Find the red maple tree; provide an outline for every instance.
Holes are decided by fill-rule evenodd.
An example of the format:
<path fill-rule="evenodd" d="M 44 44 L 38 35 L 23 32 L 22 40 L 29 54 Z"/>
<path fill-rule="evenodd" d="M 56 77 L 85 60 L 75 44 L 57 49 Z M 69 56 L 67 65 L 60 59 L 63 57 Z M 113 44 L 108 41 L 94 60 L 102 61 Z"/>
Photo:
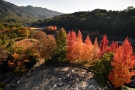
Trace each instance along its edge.
<path fill-rule="evenodd" d="M 115 53 L 118 47 L 118 42 L 116 41 L 115 43 L 113 40 L 109 48 L 109 52 L 114 52 Z"/>
<path fill-rule="evenodd" d="M 100 44 L 100 48 L 101 56 L 108 51 L 108 46 L 109 42 L 107 36 L 105 34 L 102 39 Z"/>
<path fill-rule="evenodd" d="M 70 32 L 67 34 L 67 59 L 69 60 L 73 60 L 74 57 L 73 52 L 74 48 L 75 48 L 74 44 L 76 40 L 76 32 L 72 31 L 68 31 Z"/>
<path fill-rule="evenodd" d="M 93 55 L 93 59 L 95 63 L 95 60 L 99 58 L 100 50 L 98 43 L 97 38 L 95 38 L 94 42 Z"/>
<path fill-rule="evenodd" d="M 78 60 L 78 61 L 82 60 L 83 50 L 83 43 L 84 45 L 82 38 L 82 34 L 80 30 L 79 30 L 77 35 L 76 42 L 74 42 L 74 46 L 73 53 L 74 60 Z"/>
<path fill-rule="evenodd" d="M 114 86 L 114 87 L 118 88 L 116 87 L 124 86 L 124 83 L 129 84 L 127 83 L 131 82 L 131 78 L 134 74 L 135 76 L 135 70 L 133 70 L 133 68 L 135 65 L 135 54 L 134 56 L 132 49 L 133 51 L 131 44 L 128 40 L 129 39 L 125 39 L 123 45 L 118 47 L 118 49 L 117 49 L 112 62 L 111 64 L 113 68 L 108 77 Z"/>

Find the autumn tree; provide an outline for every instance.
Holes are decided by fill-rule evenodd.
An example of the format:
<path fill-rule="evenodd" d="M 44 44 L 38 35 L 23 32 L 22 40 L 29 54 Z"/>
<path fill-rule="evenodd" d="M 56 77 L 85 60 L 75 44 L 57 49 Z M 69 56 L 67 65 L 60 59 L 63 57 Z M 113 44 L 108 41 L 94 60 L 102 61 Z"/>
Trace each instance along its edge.
<path fill-rule="evenodd" d="M 74 44 L 76 41 L 76 32 L 74 31 L 69 31 L 67 35 L 67 59 L 69 60 L 73 60 L 74 57 L 73 52 L 74 48 L 75 48 Z"/>
<path fill-rule="evenodd" d="M 55 39 L 53 35 L 48 35 L 44 32 L 42 31 L 38 31 L 40 32 L 35 33 L 34 38 L 38 40 L 37 41 L 32 48 L 29 49 L 33 52 L 30 53 L 34 52 L 33 53 L 37 58 L 41 58 L 46 59 L 46 60 L 52 56 L 53 56 L 55 47 L 56 44 Z"/>
<path fill-rule="evenodd" d="M 93 62 L 95 62 L 98 58 L 99 60 L 99 57 L 100 49 L 98 44 L 97 37 L 96 37 L 94 41 L 93 50 L 92 52 L 93 56 Z"/>
<path fill-rule="evenodd" d="M 19 71 L 17 70 L 22 71 L 24 68 L 25 70 L 25 62 L 29 62 L 29 61 L 22 58 L 19 54 L 15 53 L 14 53 L 10 55 L 12 56 L 11 57 L 8 61 L 8 64 L 11 69 L 12 67 L 12 70 L 16 70 Z"/>
<path fill-rule="evenodd" d="M 118 47 L 118 42 L 116 41 L 114 42 L 113 40 L 109 48 L 109 52 L 114 52 L 115 53 Z"/>
<path fill-rule="evenodd" d="M 100 43 L 100 51 L 99 56 L 101 59 L 105 52 L 106 53 L 107 53 L 109 48 L 108 43 L 109 45 L 109 43 L 108 39 L 106 35 L 104 35 Z"/>
<path fill-rule="evenodd" d="M 54 25 L 55 26 L 51 25 L 47 27 L 46 30 L 49 31 L 56 31 L 57 29 L 58 28 Z"/>
<path fill-rule="evenodd" d="M 118 87 L 124 86 L 124 84 L 127 84 L 131 82 L 132 75 L 133 77 L 135 74 L 135 70 L 133 69 L 135 65 L 135 55 L 133 54 L 133 50 L 131 44 L 128 40 L 127 38 L 123 41 L 125 42 L 121 45 L 123 46 L 119 46 L 118 49 L 117 49 L 112 62 L 111 63 L 111 64 L 113 68 L 108 77 L 116 89 Z"/>
<path fill-rule="evenodd" d="M 36 55 L 37 53 L 38 58 L 42 58 L 46 60 L 47 60 L 47 59 L 52 57 L 55 51 L 55 48 L 56 44 L 55 40 L 53 36 L 49 36 L 47 34 L 44 38 L 40 39 L 34 44 L 33 48 L 31 48 L 35 53 Z"/>
<path fill-rule="evenodd" d="M 6 49 L 0 42 L 0 64 L 1 66 L 2 62 L 6 60 L 8 56 L 9 53 L 7 49 L 6 51 Z M 1 43 L 1 39 L 0 41 Z"/>
<path fill-rule="evenodd" d="M 83 62 L 94 62 L 93 59 L 97 58 L 97 57 L 99 50 L 97 39 L 95 39 L 94 46 L 92 43 L 90 39 L 89 35 L 87 36 L 85 42 L 83 42 L 82 37 L 81 31 L 79 29 L 78 34 L 77 36 L 76 33 L 74 31 L 70 31 L 67 36 L 67 58 L 70 60 L 77 60 Z"/>
<path fill-rule="evenodd" d="M 93 54 L 92 52 L 93 50 L 93 46 L 90 38 L 89 35 L 86 37 L 85 43 L 83 45 L 83 53 L 82 57 L 84 57 L 82 59 L 86 62 L 88 62 L 89 61 L 90 63 L 93 58 Z"/>
<path fill-rule="evenodd" d="M 107 37 L 108 36 L 104 35 L 101 41 L 100 46 L 100 47 L 101 52 L 100 50 L 101 54 L 102 55 L 107 52 L 108 48 L 108 46 L 109 42 Z"/>
<path fill-rule="evenodd" d="M 42 31 L 38 31 L 38 32 L 34 34 L 34 38 L 37 39 L 46 39 L 47 37 L 46 33 Z"/>
<path fill-rule="evenodd" d="M 18 28 L 18 33 L 20 36 L 28 38 L 29 34 L 30 36 L 30 30 L 29 32 L 28 28 L 23 27 L 19 29 Z"/>
<path fill-rule="evenodd" d="M 74 59 L 72 60 L 77 60 L 79 63 L 82 59 L 83 51 L 83 43 L 84 45 L 82 38 L 82 34 L 80 30 L 79 29 L 76 40 L 73 44 L 74 49 L 73 47 L 72 52 L 72 54 Z"/>

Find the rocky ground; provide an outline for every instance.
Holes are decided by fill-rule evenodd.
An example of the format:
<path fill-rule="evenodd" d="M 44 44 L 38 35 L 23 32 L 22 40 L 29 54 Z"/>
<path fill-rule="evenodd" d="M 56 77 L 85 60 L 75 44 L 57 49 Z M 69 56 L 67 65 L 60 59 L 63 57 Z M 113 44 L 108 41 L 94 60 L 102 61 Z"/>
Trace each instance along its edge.
<path fill-rule="evenodd" d="M 108 90 L 110 89 L 106 86 L 107 87 L 100 87 L 96 82 L 93 76 L 94 76 L 94 73 L 93 73 L 81 68 L 68 66 L 53 66 L 51 67 L 43 67 L 32 69 L 26 74 L 28 75 L 26 75 L 20 79 L 19 84 L 16 84 L 14 89 L 12 90 Z M 65 81 L 65 79 L 68 75 L 72 79 L 70 83 Z M 58 86 L 59 82 L 59 79 L 61 76 L 63 85 L 60 87 Z"/>

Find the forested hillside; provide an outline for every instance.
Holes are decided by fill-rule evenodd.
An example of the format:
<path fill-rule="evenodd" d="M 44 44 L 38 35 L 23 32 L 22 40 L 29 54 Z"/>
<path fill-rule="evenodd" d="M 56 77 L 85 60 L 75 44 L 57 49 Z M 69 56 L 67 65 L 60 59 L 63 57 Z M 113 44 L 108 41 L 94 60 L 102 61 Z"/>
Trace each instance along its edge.
<path fill-rule="evenodd" d="M 63 14 L 58 12 L 50 10 L 49 10 L 45 8 L 35 7 L 31 6 L 21 7 L 13 4 L 9 2 L 3 1 L 5 0 L 0 0 L 0 22 L 12 22 L 23 23 L 27 24 L 31 23 L 40 19 L 45 19 L 53 16 Z"/>
<path fill-rule="evenodd" d="M 115 36 L 130 36 L 134 37 L 135 33 L 135 8 L 131 6 L 130 6 L 126 8 L 128 9 L 121 10 L 123 11 L 118 11 L 108 10 L 108 11 L 104 9 L 96 9 L 91 11 L 77 12 L 69 14 L 67 14 L 56 16 L 52 18 L 49 18 L 41 22 L 37 22 L 33 24 L 36 25 L 41 25 L 39 26 L 46 25 L 55 25 L 64 27 L 65 29 L 72 30 L 72 29 L 77 30 L 79 29 L 83 31 L 81 32 L 85 31 L 92 32 L 90 31 L 100 30 L 98 31 L 102 34 L 105 34 Z"/>
<path fill-rule="evenodd" d="M 34 7 L 30 5 L 28 6 L 24 6 L 26 7 L 22 6 L 20 7 L 21 9 L 27 12 L 29 12 L 35 15 L 38 15 L 36 16 L 40 18 L 43 19 L 54 16 L 59 15 L 63 14 L 62 13 L 51 10 L 44 8 L 38 7 Z"/>

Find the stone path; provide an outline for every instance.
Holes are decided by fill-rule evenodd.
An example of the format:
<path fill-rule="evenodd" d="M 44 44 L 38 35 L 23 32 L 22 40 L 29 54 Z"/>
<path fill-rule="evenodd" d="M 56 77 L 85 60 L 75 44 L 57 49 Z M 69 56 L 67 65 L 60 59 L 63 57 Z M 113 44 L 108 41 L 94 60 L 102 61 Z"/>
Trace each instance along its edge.
<path fill-rule="evenodd" d="M 4 87 L 4 90 L 10 90 L 12 84 L 17 82 L 16 81 L 16 80 L 20 80 L 21 78 L 22 77 L 11 76 L 13 75 L 0 74 L 0 82 L 2 82 L 7 85 Z M 44 59 L 40 59 L 39 62 L 38 62 L 32 67 L 34 68 L 39 67 L 44 64 Z M 13 88 L 12 90 L 14 90 Z"/>
<path fill-rule="evenodd" d="M 0 81 L 2 81 L 4 79 L 5 75 L 6 74 L 0 74 Z"/>
<path fill-rule="evenodd" d="M 7 85 L 4 87 L 4 90 L 10 90 L 11 85 L 17 81 L 15 80 L 20 80 L 22 78 L 20 77 L 16 77 L 11 75 L 1 74 L 0 75 L 0 82 L 2 82 Z"/>
<path fill-rule="evenodd" d="M 12 84 L 16 82 L 16 80 L 20 80 L 20 77 L 15 77 L 12 79 L 7 83 L 6 82 L 6 87 L 5 85 L 4 90 L 10 90 Z M 18 88 L 18 90 L 19 90 L 19 89 Z"/>
<path fill-rule="evenodd" d="M 66 66 L 58 66 L 56 67 L 44 67 L 44 68 L 42 67 L 39 69 L 33 71 L 32 69 L 28 74 L 27 72 L 27 74 L 24 78 L 23 76 L 20 80 L 20 82 L 18 85 L 17 84 L 13 90 L 108 90 L 110 89 L 106 86 L 107 87 L 101 87 L 98 85 L 93 77 L 94 77 L 94 73 L 90 72 L 89 72 L 86 70 L 81 68 Z M 72 77 L 74 81 L 75 82 L 71 85 L 66 82 L 62 82 L 64 83 L 63 87 L 58 87 L 56 82 L 60 76 L 64 79 L 64 78 L 68 76 L 72 76 Z"/>

